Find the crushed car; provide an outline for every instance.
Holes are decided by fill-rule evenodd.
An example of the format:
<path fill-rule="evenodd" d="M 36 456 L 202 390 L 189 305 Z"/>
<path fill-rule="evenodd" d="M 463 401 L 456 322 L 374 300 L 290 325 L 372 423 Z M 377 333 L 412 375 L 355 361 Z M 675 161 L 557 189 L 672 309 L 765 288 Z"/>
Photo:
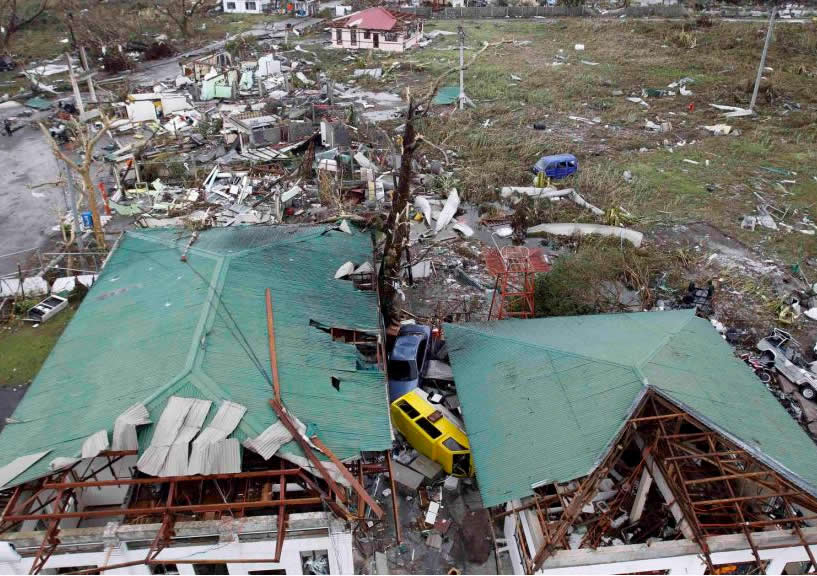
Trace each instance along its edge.
<path fill-rule="evenodd" d="M 797 386 L 804 398 L 814 401 L 817 396 L 817 362 L 806 362 L 798 342 L 786 331 L 775 328 L 772 333 L 757 343 L 757 349 L 761 351 L 761 359 L 769 368 L 773 368 Z"/>

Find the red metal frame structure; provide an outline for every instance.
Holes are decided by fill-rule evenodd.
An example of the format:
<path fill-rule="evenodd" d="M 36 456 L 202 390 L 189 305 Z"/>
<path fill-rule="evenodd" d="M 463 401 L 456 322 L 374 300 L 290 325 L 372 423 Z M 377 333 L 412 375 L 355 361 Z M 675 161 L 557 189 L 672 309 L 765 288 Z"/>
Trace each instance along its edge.
<path fill-rule="evenodd" d="M 76 473 L 77 463 L 68 469 L 14 488 L 0 518 L 0 535 L 27 520 L 41 520 L 49 523 L 35 557 L 30 573 L 39 573 L 60 545 L 59 526 L 61 520 L 69 518 L 154 518 L 162 524 L 144 559 L 92 569 L 96 571 L 143 564 L 160 564 L 166 562 L 156 559 L 162 550 L 171 545 L 175 521 L 196 519 L 206 514 L 228 514 L 241 517 L 249 510 L 268 510 L 279 517 L 275 557 L 259 559 L 242 558 L 216 561 L 216 563 L 278 563 L 286 536 L 286 516 L 293 511 L 305 512 L 329 509 L 345 520 L 363 520 L 368 506 L 373 503 L 372 511 L 379 519 L 384 513 L 375 501 L 362 490 L 362 482 L 354 481 L 359 488 L 356 512 L 352 514 L 341 501 L 340 494 L 348 501 L 347 493 L 335 484 L 333 489 L 324 479 L 316 479 L 299 467 L 289 465 L 282 460 L 269 469 L 206 476 L 154 477 L 122 477 L 100 480 L 96 476 L 118 459 L 131 453 L 108 452 L 109 464 L 84 474 Z M 138 502 L 130 508 L 115 507 L 78 511 L 70 508 L 84 489 L 107 486 L 131 486 L 135 488 L 131 502 Z M 357 466 L 361 476 L 387 471 L 378 467 Z M 205 502 L 201 497 L 209 490 L 209 494 L 218 494 L 222 502 Z M 167 494 L 161 497 L 150 496 L 150 502 L 146 505 L 139 499 L 145 492 Z M 213 560 L 174 560 L 173 563 L 213 563 Z M 297 497 L 288 494 L 288 486 L 298 486 Z M 159 487 L 156 491 L 139 490 L 147 487 Z M 52 504 L 51 510 L 42 510 Z"/>
<path fill-rule="evenodd" d="M 534 298 L 535 288 L 535 274 L 549 271 L 550 267 L 541 249 L 533 249 L 523 246 L 506 246 L 501 248 L 487 247 L 482 251 L 487 271 L 496 277 L 495 285 L 488 319 L 511 317 L 529 318 L 534 316 L 535 308 Z M 494 315 L 495 304 L 497 304 L 496 315 Z"/>
<path fill-rule="evenodd" d="M 708 543 L 709 537 L 725 534 L 743 534 L 751 549 L 758 569 L 764 574 L 765 567 L 752 533 L 772 527 L 791 531 L 806 550 L 811 571 L 817 570 L 817 562 L 809 546 L 817 543 L 816 538 L 807 539 L 802 530 L 806 521 L 817 520 L 817 499 L 739 446 L 709 428 L 655 391 L 649 390 L 613 445 L 613 449 L 590 476 L 565 484 L 550 484 L 537 488 L 534 495 L 517 508 L 493 513 L 494 521 L 512 514 L 519 530 L 521 511 L 533 509 L 545 539 L 538 550 L 527 550 L 525 539 L 520 539 L 520 548 L 528 573 L 535 573 L 558 549 L 569 549 L 566 536 L 571 525 L 580 523 L 588 529 L 579 547 L 598 548 L 603 539 L 622 535 L 614 526 L 613 520 L 631 507 L 636 497 L 636 488 L 640 474 L 646 468 L 653 477 L 661 475 L 672 494 L 671 501 L 650 507 L 668 515 L 675 508 L 678 515 L 675 519 L 676 528 L 683 529 L 698 545 L 710 573 L 715 573 Z M 606 502 L 605 511 L 589 514 L 584 511 L 598 493 L 599 482 L 610 474 L 613 469 L 619 477 L 616 496 Z M 628 526 L 629 533 L 638 535 L 631 543 L 645 542 L 665 521 L 644 518 L 640 524 Z"/>

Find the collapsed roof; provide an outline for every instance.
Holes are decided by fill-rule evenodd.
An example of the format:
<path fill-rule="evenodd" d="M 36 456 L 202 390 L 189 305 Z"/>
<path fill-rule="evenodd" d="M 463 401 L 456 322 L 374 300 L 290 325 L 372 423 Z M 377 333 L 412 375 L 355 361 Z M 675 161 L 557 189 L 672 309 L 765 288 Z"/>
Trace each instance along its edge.
<path fill-rule="evenodd" d="M 371 238 L 361 233 L 328 232 L 322 227 L 215 228 L 201 232 L 190 247 L 190 232 L 165 229 L 126 233 L 0 436 L 0 483 L 10 487 L 44 475 L 68 461 L 106 447 L 113 432 L 113 448 L 128 438 L 121 430 L 135 424 L 141 468 L 163 475 L 194 473 L 201 462 L 186 461 L 192 427 L 213 439 L 232 439 L 236 455 L 238 441 L 260 453 L 283 438 L 284 444 L 273 446 L 278 455 L 301 465 L 307 463 L 299 446 L 275 426 L 278 420 L 268 401 L 273 397 L 264 291 L 270 287 L 275 319 L 275 342 L 282 400 L 290 412 L 342 460 L 360 456 L 360 452 L 390 449 L 391 437 L 384 373 L 364 362 L 355 346 L 338 341 L 309 323 L 376 333 L 378 317 L 375 293 L 356 290 L 352 282 L 333 279 L 336 268 L 346 261 L 364 262 L 371 258 Z M 147 455 L 164 461 L 151 463 L 145 453 L 150 445 L 166 448 L 187 436 L 184 450 L 175 463 L 173 449 Z"/>
<path fill-rule="evenodd" d="M 817 463 L 814 444 L 746 365 L 736 359 L 733 352 L 706 320 L 696 317 L 691 310 L 517 320 L 490 323 L 446 324 L 445 329 L 451 361 L 485 507 L 491 507 L 532 495 L 535 486 L 572 481 L 590 474 L 607 453 L 648 388 L 655 390 L 810 493 L 817 494 Z"/>

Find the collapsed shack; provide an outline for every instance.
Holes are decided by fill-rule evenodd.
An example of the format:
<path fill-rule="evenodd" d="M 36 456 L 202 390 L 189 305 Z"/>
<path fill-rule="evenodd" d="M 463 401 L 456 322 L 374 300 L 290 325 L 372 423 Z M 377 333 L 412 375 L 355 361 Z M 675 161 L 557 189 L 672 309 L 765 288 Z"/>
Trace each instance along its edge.
<path fill-rule="evenodd" d="M 780 574 L 790 562 L 788 573 L 804 573 L 815 560 L 811 546 L 817 542 L 817 473 L 813 465 L 814 444 L 708 323 L 688 310 L 509 321 L 490 324 L 446 324 L 445 329 L 458 393 L 471 444 L 482 496 L 505 543 L 498 551 L 508 553 L 515 573 L 686 571 L 690 573 L 714 573 L 725 565 L 746 565 L 763 573 Z"/>

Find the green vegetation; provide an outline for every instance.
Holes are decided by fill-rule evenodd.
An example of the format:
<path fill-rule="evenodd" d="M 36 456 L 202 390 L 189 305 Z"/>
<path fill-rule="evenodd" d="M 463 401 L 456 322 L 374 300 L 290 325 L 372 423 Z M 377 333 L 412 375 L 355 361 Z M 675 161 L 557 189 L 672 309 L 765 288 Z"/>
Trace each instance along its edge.
<path fill-rule="evenodd" d="M 574 251 L 557 259 L 550 272 L 536 277 L 536 315 L 541 316 L 581 315 L 614 311 L 638 309 L 655 305 L 655 286 L 662 274 L 669 269 L 678 270 L 680 263 L 677 258 L 644 249 L 637 249 L 626 243 L 622 244 L 616 240 L 587 237 L 579 241 Z M 664 286 L 673 285 L 677 288 L 684 283 L 679 274 L 670 278 L 665 276 L 661 281 Z"/>
<path fill-rule="evenodd" d="M 46 323 L 35 327 L 29 323 L 15 322 L 0 329 L 0 382 L 0 386 L 15 386 L 28 384 L 37 373 L 66 326 L 75 313 L 76 306 L 72 305 Z"/>

